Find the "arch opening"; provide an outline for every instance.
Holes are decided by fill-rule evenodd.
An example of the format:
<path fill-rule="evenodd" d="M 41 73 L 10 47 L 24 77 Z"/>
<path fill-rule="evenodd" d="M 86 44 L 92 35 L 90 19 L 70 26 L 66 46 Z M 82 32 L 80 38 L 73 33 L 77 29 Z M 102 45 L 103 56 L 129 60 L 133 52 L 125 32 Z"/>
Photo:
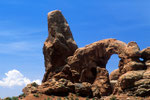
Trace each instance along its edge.
<path fill-rule="evenodd" d="M 139 58 L 139 59 L 142 63 L 144 60 L 143 58 Z"/>
<path fill-rule="evenodd" d="M 119 67 L 119 63 L 120 59 L 117 54 L 113 54 L 108 61 L 106 65 L 106 69 L 108 70 L 109 74 L 113 71 L 119 68 L 118 65 Z"/>

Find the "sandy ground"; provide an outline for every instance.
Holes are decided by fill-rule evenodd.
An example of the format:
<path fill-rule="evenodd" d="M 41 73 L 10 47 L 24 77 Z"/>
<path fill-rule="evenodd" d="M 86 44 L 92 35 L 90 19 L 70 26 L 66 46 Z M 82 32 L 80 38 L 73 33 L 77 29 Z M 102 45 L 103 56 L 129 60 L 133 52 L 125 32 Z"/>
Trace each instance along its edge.
<path fill-rule="evenodd" d="M 77 96 L 74 94 L 70 94 L 69 96 L 65 97 L 54 96 L 50 96 L 38 94 L 38 97 L 37 97 L 32 94 L 31 94 L 27 96 L 26 97 L 21 99 L 20 97 L 19 100 L 150 100 L 150 97 L 140 98 L 142 97 L 136 97 L 123 95 L 109 96 L 103 97 L 99 99 L 93 98 L 89 98 L 85 97 L 85 98 Z M 111 99 L 112 97 L 116 97 L 116 99 Z"/>

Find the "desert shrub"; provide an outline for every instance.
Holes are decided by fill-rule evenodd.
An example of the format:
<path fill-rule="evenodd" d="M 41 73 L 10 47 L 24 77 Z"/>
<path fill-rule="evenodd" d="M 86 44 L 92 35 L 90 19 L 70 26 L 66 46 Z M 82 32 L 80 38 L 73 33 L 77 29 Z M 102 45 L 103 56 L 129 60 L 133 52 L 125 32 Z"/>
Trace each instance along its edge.
<path fill-rule="evenodd" d="M 3 100 L 12 100 L 10 99 L 12 98 L 8 97 Z"/>
<path fill-rule="evenodd" d="M 118 99 L 114 96 L 113 96 L 109 99 L 112 100 L 116 100 Z"/>
<path fill-rule="evenodd" d="M 23 97 L 27 96 L 23 93 L 19 95 L 19 97 Z"/>
<path fill-rule="evenodd" d="M 65 100 L 69 100 L 68 95 L 67 97 L 66 95 Z"/>
<path fill-rule="evenodd" d="M 74 100 L 74 97 L 72 96 L 71 95 L 70 100 Z"/>
<path fill-rule="evenodd" d="M 77 98 L 76 96 L 75 100 L 79 100 L 78 96 Z"/>
<path fill-rule="evenodd" d="M 61 100 L 60 96 L 58 99 L 57 97 L 57 100 Z"/>
<path fill-rule="evenodd" d="M 48 97 L 47 100 L 52 100 L 52 99 Z"/>
<path fill-rule="evenodd" d="M 37 87 L 38 85 L 38 84 L 34 82 L 34 83 L 31 84 L 32 86 Z"/>
<path fill-rule="evenodd" d="M 10 100 L 19 100 L 18 97 L 12 97 L 12 99 Z"/>
<path fill-rule="evenodd" d="M 52 95 L 52 99 L 53 98 L 56 96 Z"/>
<path fill-rule="evenodd" d="M 87 98 L 86 96 L 86 100 L 89 100 L 88 96 Z"/>
<path fill-rule="evenodd" d="M 76 96 L 79 96 L 79 93 L 76 93 Z"/>
<path fill-rule="evenodd" d="M 34 97 L 39 97 L 39 95 L 38 94 L 34 94 Z"/>

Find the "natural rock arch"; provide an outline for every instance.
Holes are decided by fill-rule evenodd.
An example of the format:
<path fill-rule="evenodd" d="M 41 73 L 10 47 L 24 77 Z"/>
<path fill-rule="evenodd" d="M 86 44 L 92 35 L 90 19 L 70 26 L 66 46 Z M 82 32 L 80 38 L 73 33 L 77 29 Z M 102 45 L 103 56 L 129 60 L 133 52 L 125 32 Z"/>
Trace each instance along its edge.
<path fill-rule="evenodd" d="M 127 63 L 135 61 L 140 63 L 139 56 L 140 58 L 140 51 L 138 46 L 135 42 L 131 42 L 127 44 L 118 40 L 114 39 L 107 39 L 103 40 L 93 43 L 82 48 L 78 48 L 75 52 L 73 56 L 68 57 L 68 65 L 70 65 L 71 69 L 78 71 L 81 74 L 82 78 L 81 80 L 84 80 L 85 82 L 86 78 L 89 83 L 88 77 L 92 77 L 90 73 L 89 72 L 94 66 L 94 68 L 98 67 L 102 68 L 106 68 L 106 65 L 112 54 L 118 54 L 118 56 L 121 60 L 119 62 L 119 69 L 121 73 L 125 73 L 125 69 L 124 71 L 123 68 Z M 82 79 L 84 78 L 85 75 L 85 79 Z"/>
<path fill-rule="evenodd" d="M 86 82 L 91 83 L 93 87 L 98 86 L 101 95 L 108 95 L 112 93 L 111 88 L 108 71 L 106 69 L 106 65 L 112 54 L 117 54 L 120 59 L 119 64 L 118 74 L 118 78 L 120 77 L 119 76 L 129 71 L 144 69 L 145 69 L 145 64 L 139 60 L 140 56 L 144 58 L 146 56 L 141 56 L 141 53 L 139 48 L 136 42 L 130 42 L 127 44 L 121 41 L 114 39 L 107 39 L 98 41 L 86 46 L 82 48 L 78 48 L 74 40 L 68 24 L 67 22 L 60 11 L 57 10 L 52 12 L 48 13 L 48 27 L 49 35 L 47 39 L 44 44 L 43 50 L 45 61 L 45 66 L 46 72 L 43 79 L 43 83 L 53 78 L 58 79 L 64 78 L 69 80 L 75 83 L 78 82 Z"/>
<path fill-rule="evenodd" d="M 119 67 L 119 63 L 120 59 L 117 54 L 113 54 L 113 56 L 112 54 L 106 65 L 106 69 L 108 70 L 109 74 L 113 71 L 119 68 L 118 65 Z"/>
<path fill-rule="evenodd" d="M 121 59 L 119 63 L 119 68 L 120 72 L 125 74 L 126 70 L 122 70 L 124 65 L 130 61 L 140 62 L 139 59 L 140 55 L 140 51 L 138 46 L 135 42 L 131 42 L 127 44 L 121 41 L 114 39 L 107 39 L 95 42 L 82 48 L 78 48 L 74 40 L 68 24 L 66 20 L 60 11 L 56 10 L 49 13 L 48 14 L 48 27 L 49 35 L 47 39 L 44 44 L 43 50 L 45 61 L 45 66 L 46 72 L 43 79 L 43 83 L 49 79 L 55 74 L 61 71 L 66 64 L 68 64 L 71 68 L 72 69 L 77 71 L 83 77 L 82 73 L 87 73 L 87 71 L 94 67 L 94 68 L 98 67 L 102 68 L 106 68 L 106 65 L 108 61 L 112 54 L 118 54 L 119 58 Z M 88 74 L 89 75 L 93 75 L 92 74 L 91 70 Z M 89 77 L 87 79 L 91 77 L 89 76 Z"/>
<path fill-rule="evenodd" d="M 121 41 L 114 39 L 107 39 L 95 42 L 82 48 L 78 48 L 74 40 L 68 24 L 63 16 L 60 11 L 56 10 L 48 13 L 48 27 L 49 35 L 47 39 L 44 44 L 43 51 L 45 62 L 45 74 L 43 78 L 43 83 L 35 88 L 34 85 L 30 84 L 22 90 L 27 95 L 31 93 L 40 93 L 48 95 L 53 95 L 51 94 L 59 95 L 62 93 L 66 95 L 70 93 L 75 93 L 84 96 L 98 97 L 110 95 L 111 93 L 116 94 L 124 93 L 129 92 L 133 95 L 144 96 L 149 96 L 150 90 L 150 51 L 150 47 L 145 49 L 141 51 L 136 43 L 137 42 L 130 42 L 127 44 Z M 110 78 L 107 70 L 106 69 L 106 65 L 108 61 L 113 54 L 117 54 L 120 59 L 119 64 L 119 68 L 111 73 Z M 114 87 L 111 86 L 111 82 L 116 83 Z M 142 71 L 136 71 L 140 69 Z M 142 57 L 143 61 L 140 60 Z"/>

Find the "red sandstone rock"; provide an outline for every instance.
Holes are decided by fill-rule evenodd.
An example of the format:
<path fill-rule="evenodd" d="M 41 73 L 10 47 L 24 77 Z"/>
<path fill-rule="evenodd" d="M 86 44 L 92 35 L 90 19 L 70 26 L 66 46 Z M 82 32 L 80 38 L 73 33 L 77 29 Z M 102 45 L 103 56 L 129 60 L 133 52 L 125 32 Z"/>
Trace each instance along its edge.
<path fill-rule="evenodd" d="M 111 94 L 112 92 L 111 84 L 110 84 L 108 71 L 104 68 L 99 68 L 98 66 L 97 71 L 97 75 L 95 80 L 93 84 L 93 86 L 97 86 L 99 90 L 101 96 L 107 96 Z"/>
<path fill-rule="evenodd" d="M 141 57 L 144 59 L 145 65 L 147 68 L 148 69 L 150 69 L 150 47 L 147 48 L 142 50 L 141 53 Z"/>
<path fill-rule="evenodd" d="M 60 72 L 63 67 L 67 62 L 66 61 L 67 57 L 73 55 L 74 52 L 77 48 L 77 46 L 74 40 L 68 24 L 64 17 L 60 11 L 56 10 L 57 11 L 53 11 L 49 13 L 48 14 L 48 30 L 49 34 L 47 39 L 46 40 L 44 44 L 43 51 L 44 56 L 45 60 L 45 70 L 46 72 L 43 79 L 43 82 L 47 81 L 49 79 L 55 74 L 59 72 Z"/>
<path fill-rule="evenodd" d="M 43 78 L 43 84 L 36 87 L 31 84 L 24 88 L 23 91 L 26 95 L 34 93 L 40 93 L 48 95 L 66 95 L 71 92 L 72 93 L 76 93 L 82 96 L 89 96 L 98 97 L 109 95 L 113 92 L 113 94 L 118 94 L 125 93 L 129 95 L 144 96 L 149 96 L 150 92 L 150 79 L 149 75 L 150 67 L 150 47 L 145 49 L 141 51 L 140 50 L 136 42 L 130 42 L 127 44 L 121 41 L 114 39 L 107 39 L 98 41 L 88 45 L 82 48 L 78 48 L 74 40 L 68 24 L 60 11 L 56 10 L 48 13 L 48 30 L 49 34 L 47 39 L 44 44 L 43 51 L 45 62 L 45 74 Z M 119 69 L 112 72 L 110 77 L 106 69 L 106 65 L 112 54 L 117 54 L 120 59 L 119 64 Z M 143 57 L 143 61 L 139 60 Z"/>
<path fill-rule="evenodd" d="M 28 95 L 32 93 L 36 93 L 37 91 L 37 89 L 39 85 L 34 82 L 34 83 L 29 84 L 24 88 L 23 88 L 22 92 L 26 95 Z"/>
<path fill-rule="evenodd" d="M 69 80 L 73 82 L 79 82 L 79 73 L 77 71 L 73 70 L 71 70 L 70 66 L 66 65 L 65 65 L 61 72 L 58 73 L 53 76 L 53 79 L 54 77 L 57 81 L 58 80 L 62 78 Z"/>
<path fill-rule="evenodd" d="M 139 71 L 130 71 L 126 73 L 119 77 L 121 78 L 118 79 L 118 83 L 117 81 L 115 88 L 113 92 L 113 94 L 118 94 L 125 93 L 131 96 L 149 96 L 150 90 L 150 80 L 148 76 L 149 76 L 147 71 L 143 70 Z"/>
<path fill-rule="evenodd" d="M 117 70 L 112 71 L 110 75 L 109 74 L 109 79 L 112 80 L 118 80 L 118 79 L 120 75 L 119 69 L 115 69 Z"/>
<path fill-rule="evenodd" d="M 150 47 L 147 48 L 142 50 L 141 53 L 141 57 L 146 60 L 150 60 Z"/>

